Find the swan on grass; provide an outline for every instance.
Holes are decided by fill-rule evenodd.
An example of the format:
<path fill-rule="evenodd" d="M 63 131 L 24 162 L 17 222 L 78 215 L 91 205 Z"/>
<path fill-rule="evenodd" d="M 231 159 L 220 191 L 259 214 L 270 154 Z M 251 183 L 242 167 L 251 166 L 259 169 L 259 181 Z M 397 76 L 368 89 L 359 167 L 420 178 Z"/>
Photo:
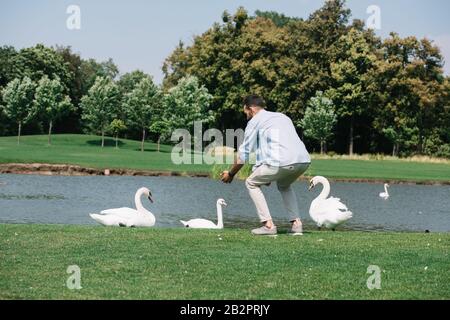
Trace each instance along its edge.
<path fill-rule="evenodd" d="M 155 222 L 155 216 L 149 211 L 144 208 L 141 202 L 141 195 L 146 195 L 150 202 L 153 202 L 152 194 L 148 188 L 143 187 L 138 189 L 134 197 L 136 209 L 125 207 L 103 210 L 98 214 L 94 213 L 90 214 L 91 218 L 92 218 L 99 223 L 106 226 L 136 227 L 150 227 L 154 226 Z"/>
<path fill-rule="evenodd" d="M 333 229 L 337 226 L 349 220 L 353 216 L 352 212 L 348 210 L 347 206 L 341 202 L 339 198 L 331 197 L 328 198 L 330 191 L 330 186 L 329 182 L 325 177 L 319 176 L 315 176 L 310 181 L 309 191 L 318 184 L 322 184 L 323 188 L 321 192 L 311 203 L 309 213 L 312 219 L 317 225 L 319 227 L 325 226 L 324 227 Z"/>
<path fill-rule="evenodd" d="M 389 184 L 385 183 L 384 186 L 384 190 L 385 190 L 384 192 L 380 192 L 379 194 L 379 198 L 380 197 L 386 200 L 387 198 L 388 200 L 389 196 L 388 189 L 386 188 L 390 187 Z"/>
<path fill-rule="evenodd" d="M 227 206 L 227 205 L 224 199 L 218 199 L 216 203 L 217 217 L 218 223 L 216 224 L 213 222 L 209 220 L 203 219 L 192 219 L 188 221 L 186 221 L 180 220 L 180 221 L 185 227 L 192 228 L 216 229 L 223 229 L 223 223 L 222 206 Z"/>

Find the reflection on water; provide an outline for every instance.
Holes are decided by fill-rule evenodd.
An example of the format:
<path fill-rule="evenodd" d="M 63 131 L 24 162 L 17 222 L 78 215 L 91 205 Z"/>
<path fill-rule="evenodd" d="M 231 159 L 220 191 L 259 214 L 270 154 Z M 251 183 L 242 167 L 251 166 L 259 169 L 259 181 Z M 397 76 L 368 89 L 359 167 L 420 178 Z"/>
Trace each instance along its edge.
<path fill-rule="evenodd" d="M 160 227 L 182 226 L 178 221 L 201 217 L 216 221 L 215 202 L 220 197 L 226 199 L 228 206 L 224 208 L 224 222 L 226 227 L 237 227 L 250 228 L 258 225 L 258 220 L 242 180 L 225 185 L 218 181 L 205 178 L 170 177 L 72 176 L 74 177 L 60 176 L 10 175 L 0 175 L 0 223 L 50 223 L 73 224 L 96 224 L 87 214 L 105 209 L 125 206 L 134 207 L 133 199 L 135 191 L 143 185 L 151 189 L 156 203 L 151 204 L 143 198 L 143 204 L 154 213 L 157 219 L 156 225 Z M 439 231 L 450 231 L 450 186 L 400 185 L 392 185 L 389 190 L 391 197 L 387 200 L 380 199 L 377 194 L 383 190 L 382 184 L 336 182 L 331 185 L 331 194 L 340 198 L 355 215 L 347 224 L 339 228 L 344 229 L 374 231 L 378 230 Z M 320 187 L 308 193 L 306 182 L 298 182 L 294 185 L 306 228 L 315 228 L 308 214 L 309 204 L 320 191 Z M 288 225 L 277 187 L 273 185 L 263 189 L 274 219 L 282 228 Z"/>

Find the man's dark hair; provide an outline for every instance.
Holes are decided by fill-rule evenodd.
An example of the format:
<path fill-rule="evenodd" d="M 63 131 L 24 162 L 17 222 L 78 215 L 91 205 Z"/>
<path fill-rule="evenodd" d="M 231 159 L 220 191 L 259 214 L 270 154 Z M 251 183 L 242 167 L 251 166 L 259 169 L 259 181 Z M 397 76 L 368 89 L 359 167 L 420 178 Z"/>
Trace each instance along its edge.
<path fill-rule="evenodd" d="M 243 102 L 246 107 L 256 106 L 258 107 L 265 108 L 266 105 L 264 100 L 261 96 L 255 95 L 249 95 L 244 98 Z"/>

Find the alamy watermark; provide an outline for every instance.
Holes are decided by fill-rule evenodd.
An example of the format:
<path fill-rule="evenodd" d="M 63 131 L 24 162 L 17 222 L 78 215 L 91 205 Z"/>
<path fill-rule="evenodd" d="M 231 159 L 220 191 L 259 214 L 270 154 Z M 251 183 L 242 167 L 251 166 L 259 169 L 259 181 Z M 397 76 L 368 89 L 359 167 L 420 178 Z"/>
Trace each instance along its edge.
<path fill-rule="evenodd" d="M 366 22 L 366 28 L 369 29 L 380 30 L 381 28 L 381 10 L 379 6 L 375 5 L 371 5 L 367 7 L 366 12 L 366 13 L 370 15 L 367 19 Z"/>
<path fill-rule="evenodd" d="M 71 265 L 67 267 L 66 273 L 70 275 L 66 281 L 66 285 L 68 289 L 73 290 L 78 290 L 82 289 L 81 284 L 81 271 L 79 266 L 77 265 Z"/>
<path fill-rule="evenodd" d="M 70 15 L 68 17 L 66 20 L 66 25 L 67 29 L 72 30 L 80 30 L 81 28 L 81 10 L 79 6 L 77 5 L 69 5 L 66 10 L 66 13 Z"/>
<path fill-rule="evenodd" d="M 370 290 L 377 289 L 381 289 L 381 270 L 379 266 L 375 265 L 369 265 L 367 269 L 367 274 L 371 274 L 368 278 L 366 284 L 368 289 Z"/>

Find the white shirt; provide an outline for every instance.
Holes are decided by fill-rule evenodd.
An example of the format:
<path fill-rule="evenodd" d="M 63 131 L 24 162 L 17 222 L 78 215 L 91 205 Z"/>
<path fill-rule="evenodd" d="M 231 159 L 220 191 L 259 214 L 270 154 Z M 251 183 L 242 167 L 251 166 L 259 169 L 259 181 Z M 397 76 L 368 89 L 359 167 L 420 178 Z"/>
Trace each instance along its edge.
<path fill-rule="evenodd" d="M 251 151 L 256 153 L 256 162 L 254 168 L 264 164 L 279 167 L 299 163 L 310 163 L 311 160 L 304 144 L 299 137 L 296 131 L 291 119 L 282 113 L 266 111 L 262 109 L 253 116 L 246 126 L 243 142 L 239 148 L 239 157 L 242 162 L 249 161 Z"/>

